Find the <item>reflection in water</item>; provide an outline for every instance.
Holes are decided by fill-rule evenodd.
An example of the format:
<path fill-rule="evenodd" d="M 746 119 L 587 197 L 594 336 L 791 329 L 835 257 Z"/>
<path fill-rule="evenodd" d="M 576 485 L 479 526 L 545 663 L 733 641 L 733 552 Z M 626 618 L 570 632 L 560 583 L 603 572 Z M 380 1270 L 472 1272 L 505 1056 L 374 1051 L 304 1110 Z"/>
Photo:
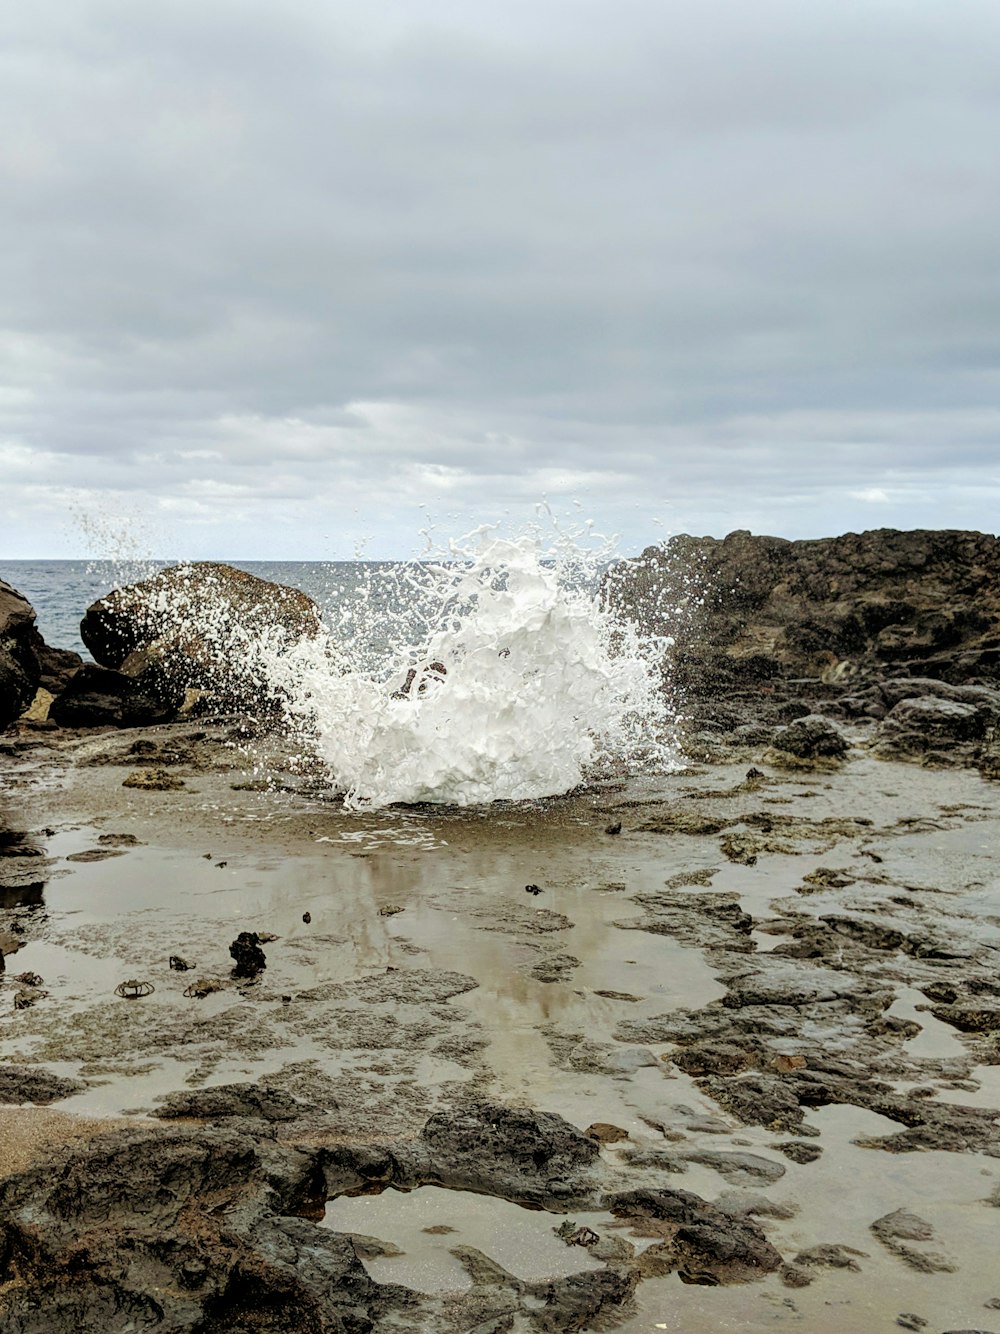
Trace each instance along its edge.
<path fill-rule="evenodd" d="M 0 885 L 0 909 L 7 910 L 23 907 L 35 907 L 43 905 L 46 880 L 32 883 L 12 886 L 8 885 Z"/>
<path fill-rule="evenodd" d="M 482 1250 L 489 1258 L 524 1282 L 535 1282 L 602 1267 L 583 1247 L 569 1244 L 555 1232 L 563 1217 L 526 1209 L 502 1199 L 425 1185 L 408 1193 L 390 1189 L 376 1196 L 340 1197 L 328 1203 L 322 1226 L 357 1236 L 355 1247 L 373 1278 L 381 1282 L 402 1283 L 423 1292 L 457 1291 L 470 1288 L 471 1280 L 453 1250 L 459 1243 Z"/>

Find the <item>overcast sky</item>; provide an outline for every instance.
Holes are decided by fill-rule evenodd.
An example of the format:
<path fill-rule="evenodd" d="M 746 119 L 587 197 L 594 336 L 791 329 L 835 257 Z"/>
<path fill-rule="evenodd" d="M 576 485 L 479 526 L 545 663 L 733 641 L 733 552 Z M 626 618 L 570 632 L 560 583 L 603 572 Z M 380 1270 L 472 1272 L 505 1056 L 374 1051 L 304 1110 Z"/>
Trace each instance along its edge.
<path fill-rule="evenodd" d="M 987 0 L 355 0 L 36 0 L 7 10 L 0 83 L 0 558 L 82 555 L 126 532 L 148 555 L 311 559 L 410 554 L 430 517 L 443 535 L 506 516 L 516 525 L 544 499 L 556 512 L 589 518 L 633 551 L 674 531 L 722 534 L 739 526 L 795 538 L 882 526 L 997 528 L 1000 508 L 1000 3 Z"/>

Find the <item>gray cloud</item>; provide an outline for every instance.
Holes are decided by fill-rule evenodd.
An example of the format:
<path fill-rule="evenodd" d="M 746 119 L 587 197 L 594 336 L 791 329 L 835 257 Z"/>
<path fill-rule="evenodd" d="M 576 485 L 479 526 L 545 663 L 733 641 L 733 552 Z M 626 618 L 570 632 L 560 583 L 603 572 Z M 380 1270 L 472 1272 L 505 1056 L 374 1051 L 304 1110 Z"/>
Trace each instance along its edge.
<path fill-rule="evenodd" d="M 595 0 L 474 6 L 436 0 L 358 7 L 303 0 L 297 5 L 56 0 L 23 11 L 0 61 L 0 283 L 0 557 L 78 549 L 70 515 L 92 510 L 141 516 L 159 542 L 191 554 L 341 556 L 365 533 L 379 555 L 411 549 L 425 504 L 449 524 L 527 513 L 544 494 L 559 508 L 572 502 L 636 546 L 679 527 L 721 532 L 738 525 L 802 536 L 876 524 L 994 527 L 1000 480 L 997 403 L 1000 356 L 1000 174 L 996 154 L 1000 15 L 990 0 L 945 7 L 764 0 L 754 6 Z"/>

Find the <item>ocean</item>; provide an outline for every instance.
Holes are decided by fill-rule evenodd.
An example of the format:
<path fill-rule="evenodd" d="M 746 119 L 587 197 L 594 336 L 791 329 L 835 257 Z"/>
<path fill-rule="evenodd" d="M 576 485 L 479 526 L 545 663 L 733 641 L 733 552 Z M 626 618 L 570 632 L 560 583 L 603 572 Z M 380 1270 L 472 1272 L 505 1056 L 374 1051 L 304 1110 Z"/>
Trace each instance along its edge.
<path fill-rule="evenodd" d="M 53 647 L 76 650 L 89 660 L 89 655 L 80 638 L 79 625 L 86 608 L 94 601 L 113 589 L 147 576 L 156 569 L 167 567 L 175 562 L 146 562 L 141 566 L 103 560 L 9 560 L 0 562 L 0 577 L 29 599 L 36 611 L 38 628 L 46 642 Z M 325 611 L 344 596 L 345 590 L 353 590 L 386 562 L 261 562 L 229 561 L 235 566 L 266 580 L 302 589 Z"/>
<path fill-rule="evenodd" d="M 674 768 L 672 717 L 662 686 L 663 642 L 616 618 L 599 596 L 607 555 L 566 540 L 559 549 L 533 533 L 503 539 L 484 529 L 463 544 L 452 542 L 438 558 L 411 562 L 231 562 L 256 577 L 302 589 L 320 606 L 322 633 L 295 642 L 234 621 L 224 597 L 204 595 L 195 603 L 172 595 L 158 609 L 164 634 L 209 644 L 219 672 L 227 679 L 252 677 L 275 699 L 350 806 L 370 809 L 400 802 L 469 805 L 566 793 L 601 767 Z M 110 590 L 147 577 L 166 564 L 107 561 L 8 561 L 0 565 L 0 576 L 32 601 L 45 642 L 86 653 L 78 632 L 87 605 Z"/>

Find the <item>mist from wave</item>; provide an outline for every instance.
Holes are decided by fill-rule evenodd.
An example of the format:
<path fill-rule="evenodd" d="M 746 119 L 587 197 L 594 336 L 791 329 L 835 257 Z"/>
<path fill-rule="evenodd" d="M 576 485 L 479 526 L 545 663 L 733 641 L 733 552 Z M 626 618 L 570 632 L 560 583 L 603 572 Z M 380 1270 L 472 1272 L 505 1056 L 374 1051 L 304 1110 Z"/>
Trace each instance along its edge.
<path fill-rule="evenodd" d="M 662 661 L 669 642 L 616 617 L 602 602 L 599 577 L 609 560 L 605 543 L 590 551 L 571 538 L 548 543 L 537 531 L 506 539 L 488 527 L 449 545 L 444 558 L 370 570 L 364 584 L 335 604 L 326 637 L 303 641 L 268 668 L 289 715 L 320 756 L 349 808 L 370 809 L 397 803 L 442 803 L 462 806 L 551 796 L 569 791 L 599 770 L 644 767 L 659 771 L 676 767 L 673 731 L 675 721 L 662 682 Z"/>
<path fill-rule="evenodd" d="M 181 642 L 202 639 L 229 674 L 261 680 L 298 746 L 323 762 L 332 792 L 342 793 L 348 809 L 375 809 L 396 803 L 476 804 L 557 796 L 599 773 L 676 768 L 675 720 L 662 675 L 669 639 L 649 634 L 613 612 L 601 592 L 606 572 L 615 559 L 614 545 L 582 528 L 569 536 L 550 526 L 504 536 L 494 526 L 439 545 L 413 561 L 332 563 L 236 562 L 240 567 L 274 582 L 300 587 L 316 600 L 322 614 L 322 632 L 289 646 L 288 636 L 241 623 L 225 600 L 224 587 L 199 600 L 152 581 L 147 594 L 156 604 L 156 621 Z M 38 570 L 38 580 L 53 583 L 49 595 L 36 600 L 43 621 L 73 601 L 80 612 L 80 595 L 151 578 L 165 563 L 134 559 L 91 562 L 83 568 Z"/>

